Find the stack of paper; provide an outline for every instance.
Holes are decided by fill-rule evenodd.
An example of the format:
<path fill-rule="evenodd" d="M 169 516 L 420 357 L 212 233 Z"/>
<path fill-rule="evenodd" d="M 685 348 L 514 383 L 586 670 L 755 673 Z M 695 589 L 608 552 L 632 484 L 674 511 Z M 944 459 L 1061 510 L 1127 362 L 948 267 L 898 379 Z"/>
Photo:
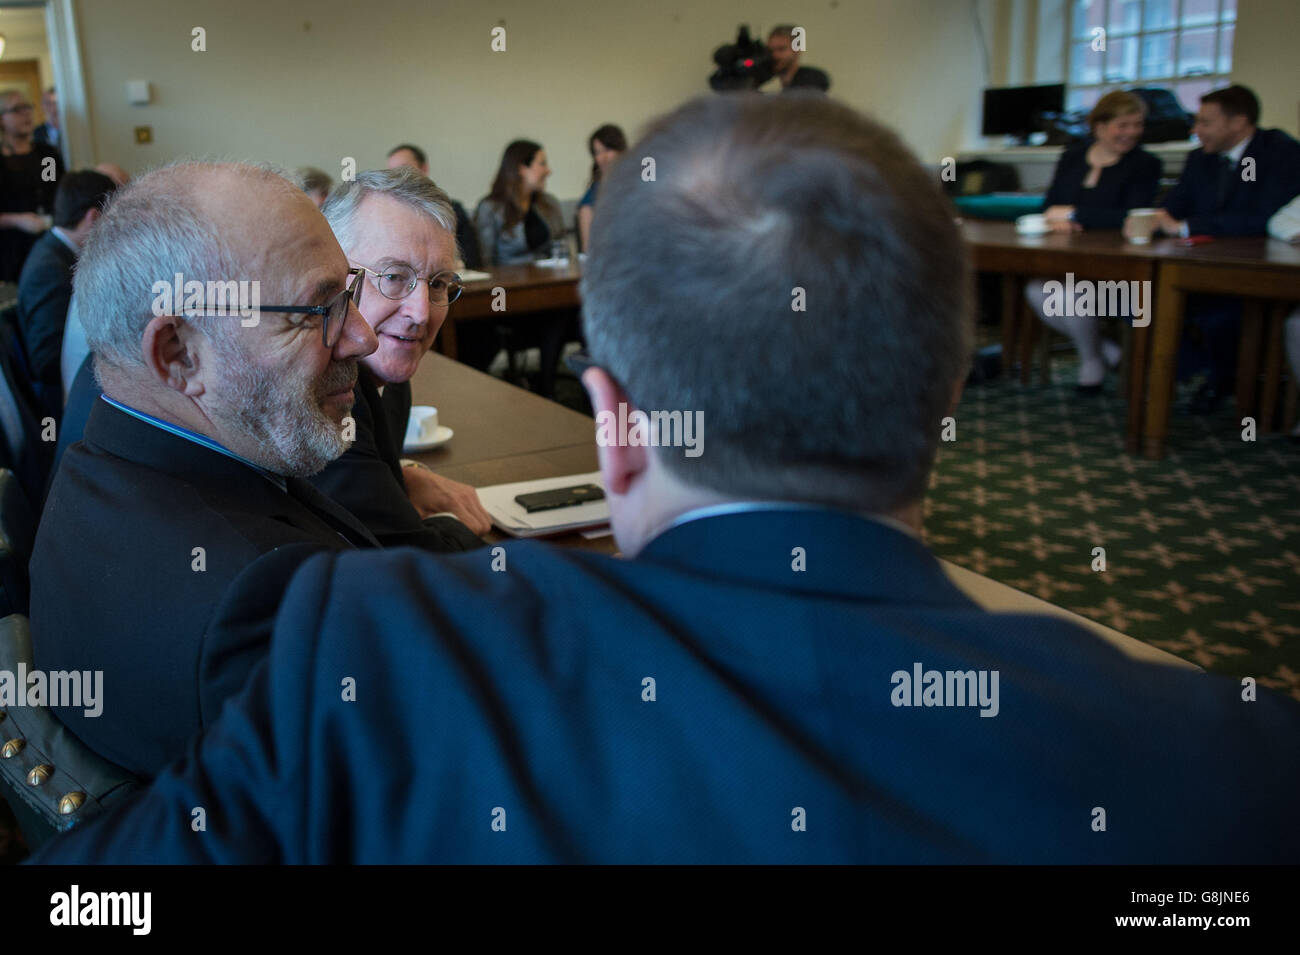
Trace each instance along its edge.
<path fill-rule="evenodd" d="M 595 501 L 572 506 L 530 513 L 515 501 L 516 495 L 593 483 L 604 488 L 599 472 L 587 473 L 479 488 L 477 492 L 483 506 L 499 529 L 510 536 L 523 538 L 555 534 L 607 524 L 610 518 L 607 500 Z"/>

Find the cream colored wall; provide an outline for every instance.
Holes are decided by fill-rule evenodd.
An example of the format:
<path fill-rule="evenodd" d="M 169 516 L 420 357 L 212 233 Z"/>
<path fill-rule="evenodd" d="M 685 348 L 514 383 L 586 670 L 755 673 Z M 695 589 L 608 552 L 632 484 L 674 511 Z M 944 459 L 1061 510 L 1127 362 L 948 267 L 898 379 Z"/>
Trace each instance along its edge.
<path fill-rule="evenodd" d="M 1294 135 L 1300 135 L 1300 6 L 1297 0 L 1239 0 L 1237 25 L 1234 41 L 1233 80 L 1253 89 L 1262 102 L 1261 125 L 1279 127 Z"/>
<path fill-rule="evenodd" d="M 355 157 L 361 169 L 380 165 L 390 145 L 410 139 L 430 151 L 432 177 L 467 204 L 485 193 L 505 143 L 516 136 L 536 139 L 544 144 L 554 171 L 549 188 L 563 198 L 581 194 L 589 169 L 585 137 L 602 122 L 618 122 L 631 134 L 649 118 L 706 89 L 713 48 L 732 39 L 740 21 L 764 31 L 783 20 L 804 26 L 809 37 L 805 62 L 831 72 L 834 94 L 891 122 L 928 161 L 956 151 L 977 124 L 983 69 L 967 0 L 709 0 L 705 2 L 613 0 L 493 0 L 375 0 L 366 4 L 349 0 L 77 0 L 78 16 L 97 157 L 136 170 L 186 154 L 266 159 L 288 166 L 313 163 L 338 178 L 342 157 Z M 124 84 L 131 78 L 151 81 L 156 101 L 146 108 L 127 105 Z M 507 27 L 507 52 L 491 53 L 489 30 L 501 19 Z M 191 52 L 191 30 L 198 25 L 207 30 L 207 53 Z M 136 146 L 132 128 L 151 124 L 154 144 Z"/>

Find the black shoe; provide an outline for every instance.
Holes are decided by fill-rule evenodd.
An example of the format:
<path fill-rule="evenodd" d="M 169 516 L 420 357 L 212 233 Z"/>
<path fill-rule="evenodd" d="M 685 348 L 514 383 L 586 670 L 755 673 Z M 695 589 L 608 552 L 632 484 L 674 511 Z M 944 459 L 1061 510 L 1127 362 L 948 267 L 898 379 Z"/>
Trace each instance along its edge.
<path fill-rule="evenodd" d="M 1218 408 L 1224 396 L 1220 389 L 1208 382 L 1201 385 L 1192 396 L 1188 404 L 1188 412 L 1193 415 L 1206 415 L 1213 414 Z"/>

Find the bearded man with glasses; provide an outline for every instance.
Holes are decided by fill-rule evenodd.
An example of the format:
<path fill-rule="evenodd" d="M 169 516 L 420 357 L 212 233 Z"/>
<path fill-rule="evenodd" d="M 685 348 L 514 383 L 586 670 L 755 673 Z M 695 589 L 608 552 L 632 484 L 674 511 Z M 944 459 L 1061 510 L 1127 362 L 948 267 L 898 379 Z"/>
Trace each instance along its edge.
<path fill-rule="evenodd" d="M 362 520 L 385 546 L 411 545 L 434 551 L 461 551 L 483 545 L 478 535 L 490 530 L 490 519 L 472 487 L 441 477 L 413 461 L 399 458 L 412 402 L 410 382 L 462 289 L 456 267 L 455 213 L 448 196 L 424 175 L 405 167 L 363 172 L 336 188 L 322 209 L 350 263 L 360 274 L 365 289 L 359 310 L 379 340 L 377 350 L 361 360 L 353 410 L 355 441 L 345 453 L 313 478 L 313 484 Z"/>
<path fill-rule="evenodd" d="M 117 192 L 83 246 L 74 279 L 75 310 L 87 334 L 98 384 L 82 439 L 63 455 L 46 503 L 32 559 L 31 627 L 35 666 L 43 670 L 103 671 L 102 712 L 56 706 L 55 713 L 87 746 L 138 775 L 149 776 L 180 753 L 190 737 L 209 723 L 263 655 L 271 621 L 289 577 L 310 554 L 379 545 L 365 525 L 304 480 L 346 450 L 359 361 L 376 349 L 375 335 L 355 306 L 367 288 L 359 269 L 351 268 L 323 217 L 304 193 L 271 170 L 236 164 L 180 163 L 148 173 Z M 251 315 L 211 295 L 216 286 L 258 290 Z M 180 301 L 155 295 L 155 285 L 177 282 L 208 294 Z"/>

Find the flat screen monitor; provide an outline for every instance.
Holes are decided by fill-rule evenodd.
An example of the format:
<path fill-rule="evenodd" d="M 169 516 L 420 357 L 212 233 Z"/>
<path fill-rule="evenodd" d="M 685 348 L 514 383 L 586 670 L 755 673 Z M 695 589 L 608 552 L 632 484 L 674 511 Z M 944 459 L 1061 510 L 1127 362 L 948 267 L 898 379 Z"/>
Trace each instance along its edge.
<path fill-rule="evenodd" d="M 984 90 L 982 134 L 986 136 L 1009 135 L 1023 137 L 1035 129 L 1037 114 L 1044 112 L 1060 112 L 1064 111 L 1065 93 L 1065 84 L 1046 85 L 988 89 Z"/>

